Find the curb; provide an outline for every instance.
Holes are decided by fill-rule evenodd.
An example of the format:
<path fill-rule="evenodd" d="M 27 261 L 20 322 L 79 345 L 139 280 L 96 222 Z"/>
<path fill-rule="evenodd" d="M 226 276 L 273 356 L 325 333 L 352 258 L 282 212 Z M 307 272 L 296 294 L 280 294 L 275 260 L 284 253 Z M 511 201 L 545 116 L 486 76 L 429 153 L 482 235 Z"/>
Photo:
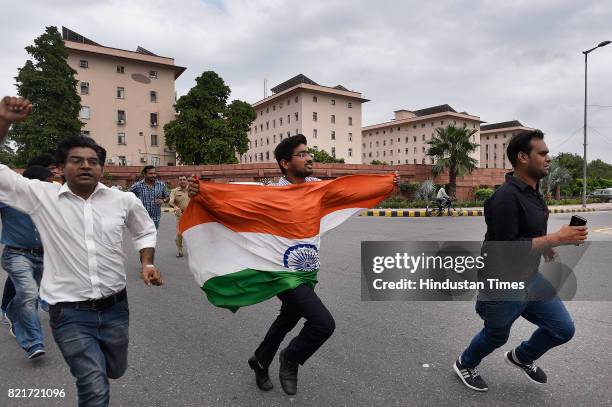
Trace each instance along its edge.
<path fill-rule="evenodd" d="M 426 211 L 427 210 L 386 210 L 370 210 L 361 212 L 359 216 L 372 217 L 428 217 Z M 455 211 L 450 215 L 446 214 L 440 215 L 434 215 L 431 217 L 452 217 L 475 216 L 484 216 L 484 210 L 481 209 L 477 210 L 469 210 Z M 549 210 L 551 214 L 566 213 L 588 212 L 605 211 L 611 211 L 612 209 L 607 208 L 603 209 L 585 208 L 587 209 L 578 208 L 580 209 L 558 209 L 554 208 Z"/>

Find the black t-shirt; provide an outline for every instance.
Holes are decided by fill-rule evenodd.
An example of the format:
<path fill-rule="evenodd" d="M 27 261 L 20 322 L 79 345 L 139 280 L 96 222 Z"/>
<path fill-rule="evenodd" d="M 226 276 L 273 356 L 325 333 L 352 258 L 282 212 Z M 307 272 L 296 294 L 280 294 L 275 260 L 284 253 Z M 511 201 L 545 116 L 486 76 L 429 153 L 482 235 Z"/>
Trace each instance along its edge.
<path fill-rule="evenodd" d="M 487 229 L 484 241 L 530 241 L 534 238 L 543 236 L 547 234 L 547 223 L 549 215 L 549 210 L 542 195 L 511 173 L 506 174 L 506 181 L 484 204 L 484 212 Z"/>

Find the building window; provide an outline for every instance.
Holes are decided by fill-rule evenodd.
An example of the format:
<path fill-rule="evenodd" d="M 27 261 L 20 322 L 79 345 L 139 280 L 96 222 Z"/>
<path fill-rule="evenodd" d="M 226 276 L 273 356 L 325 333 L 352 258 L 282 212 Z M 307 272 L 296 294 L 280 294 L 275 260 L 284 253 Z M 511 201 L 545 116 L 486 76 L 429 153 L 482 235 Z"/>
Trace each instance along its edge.
<path fill-rule="evenodd" d="M 159 166 L 160 162 L 160 158 L 156 156 L 153 156 L 152 159 L 152 165 L 155 166 Z"/>
<path fill-rule="evenodd" d="M 125 69 L 124 66 L 118 65 L 116 67 L 116 72 L 120 74 L 124 74 L 125 73 Z"/>
<path fill-rule="evenodd" d="M 124 132 L 120 132 L 118 133 L 117 134 L 117 144 L 120 145 L 126 145 L 126 137 Z"/>
<path fill-rule="evenodd" d="M 336 151 L 335 147 L 332 147 L 331 149 L 331 153 L 332 157 L 334 157 L 335 159 L 336 155 Z"/>
<path fill-rule="evenodd" d="M 150 70 L 149 72 L 149 76 L 150 78 L 154 78 L 156 79 L 158 78 L 158 74 L 156 70 Z"/>
<path fill-rule="evenodd" d="M 331 105 L 335 105 L 336 103 L 334 99 L 331 99 Z"/>
<path fill-rule="evenodd" d="M 336 139 L 335 136 L 335 131 L 331 131 L 331 140 L 335 140 Z"/>
<path fill-rule="evenodd" d="M 296 96 L 294 100 L 295 100 L 295 103 L 297 103 L 299 99 L 298 100 L 298 96 Z"/>
<path fill-rule="evenodd" d="M 313 129 L 313 138 L 316 139 L 318 134 L 316 133 L 318 133 L 317 129 Z"/>
<path fill-rule="evenodd" d="M 297 121 L 299 120 L 298 112 L 296 112 L 294 113 L 295 121 Z"/>
<path fill-rule="evenodd" d="M 351 157 L 352 157 L 353 150 L 351 149 L 353 148 L 349 148 L 348 151 L 348 156 Z"/>
<path fill-rule="evenodd" d="M 317 122 L 318 116 L 317 117 L 317 112 L 313 112 L 313 121 L 316 122 Z"/>
<path fill-rule="evenodd" d="M 126 166 L 127 165 L 127 161 L 125 156 L 118 156 L 118 165 Z"/>
<path fill-rule="evenodd" d="M 124 110 L 118 110 L 117 113 L 117 123 L 120 124 L 125 124 L 126 118 L 126 114 Z"/>
<path fill-rule="evenodd" d="M 81 130 L 81 132 L 80 133 L 82 137 L 91 137 L 91 134 L 89 130 Z"/>
<path fill-rule="evenodd" d="M 158 124 L 158 117 L 157 113 L 150 113 L 150 124 L 151 126 L 156 127 Z"/>
<path fill-rule="evenodd" d="M 426 141 L 425 140 L 426 137 L 424 133 L 422 136 L 422 141 Z"/>
<path fill-rule="evenodd" d="M 151 134 L 151 146 L 158 146 L 158 136 L 155 134 Z"/>
<path fill-rule="evenodd" d="M 282 126 L 283 124 L 283 118 L 279 118 L 279 125 Z"/>
<path fill-rule="evenodd" d="M 331 123 L 334 124 L 335 124 L 335 115 L 331 115 Z"/>
<path fill-rule="evenodd" d="M 423 128 L 427 125 L 424 123 L 422 123 L 421 126 Z"/>
<path fill-rule="evenodd" d="M 313 103 L 317 103 L 317 96 L 313 96 Z"/>
<path fill-rule="evenodd" d="M 89 82 L 80 82 L 80 93 L 83 95 L 88 95 L 89 93 Z"/>
<path fill-rule="evenodd" d="M 266 109 L 266 113 L 269 113 L 269 105 Z"/>
<path fill-rule="evenodd" d="M 269 145 L 269 137 L 267 137 L 266 140 L 266 145 Z"/>
<path fill-rule="evenodd" d="M 422 152 L 425 153 L 425 148 L 424 145 L 422 148 Z"/>
<path fill-rule="evenodd" d="M 273 135 L 273 142 L 275 145 L 276 141 L 276 135 Z"/>
<path fill-rule="evenodd" d="M 352 118 L 353 117 L 348 117 L 348 125 L 351 126 L 352 126 L 353 123 Z"/>
<path fill-rule="evenodd" d="M 269 151 L 266 151 L 266 160 L 269 160 L 270 158 Z"/>
<path fill-rule="evenodd" d="M 269 122 L 266 122 L 266 130 L 269 130 Z"/>
<path fill-rule="evenodd" d="M 348 102 L 348 108 L 352 108 L 352 102 Z"/>
<path fill-rule="evenodd" d="M 157 103 L 157 92 L 155 91 L 150 91 L 150 102 L 155 103 Z"/>
<path fill-rule="evenodd" d="M 125 91 L 123 87 L 117 87 L 116 90 L 116 98 L 120 99 L 124 99 L 125 97 Z"/>
<path fill-rule="evenodd" d="M 273 128 L 276 128 L 276 119 L 273 119 Z"/>
<path fill-rule="evenodd" d="M 276 104 L 274 104 L 273 107 L 273 111 L 277 110 L 276 109 Z"/>
<path fill-rule="evenodd" d="M 351 142 L 352 142 L 352 133 L 348 133 L 348 141 Z M 365 148 L 365 143 L 364 146 Z"/>
<path fill-rule="evenodd" d="M 80 60 L 80 68 L 88 68 L 88 61 L 86 60 Z"/>
<path fill-rule="evenodd" d="M 257 148 L 258 144 L 257 140 L 254 141 L 255 147 L 256 148 Z"/>
<path fill-rule="evenodd" d="M 91 112 L 90 107 L 86 106 L 82 106 L 81 108 L 80 115 L 79 117 L 82 119 L 90 119 L 91 117 Z"/>

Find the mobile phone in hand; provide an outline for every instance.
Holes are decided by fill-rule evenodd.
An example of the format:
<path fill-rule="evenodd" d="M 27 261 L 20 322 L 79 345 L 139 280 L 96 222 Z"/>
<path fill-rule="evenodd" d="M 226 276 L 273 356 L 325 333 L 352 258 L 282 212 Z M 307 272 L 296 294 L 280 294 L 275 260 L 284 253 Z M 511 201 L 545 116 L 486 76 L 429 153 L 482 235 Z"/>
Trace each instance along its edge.
<path fill-rule="evenodd" d="M 584 226 L 587 224 L 587 220 L 586 219 L 582 217 L 577 215 L 573 215 L 571 218 L 569 225 L 570 226 Z"/>

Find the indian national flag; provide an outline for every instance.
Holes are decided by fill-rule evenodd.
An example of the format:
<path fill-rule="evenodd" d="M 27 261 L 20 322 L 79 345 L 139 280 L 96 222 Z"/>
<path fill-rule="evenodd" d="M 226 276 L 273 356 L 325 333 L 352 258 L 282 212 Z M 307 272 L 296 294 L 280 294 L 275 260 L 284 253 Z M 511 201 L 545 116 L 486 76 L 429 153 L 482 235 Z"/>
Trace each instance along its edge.
<path fill-rule="evenodd" d="M 180 225 L 188 255 L 189 266 L 198 284 L 202 288 L 213 305 L 236 311 L 239 307 L 256 304 L 303 283 L 315 286 L 320 265 L 319 256 L 321 236 L 346 220 L 358 211 L 374 207 L 393 191 L 393 174 L 387 175 L 358 175 L 341 177 L 334 180 L 283 186 L 268 186 L 225 184 L 201 182 L 199 195 L 191 199 L 190 204 L 181 218 Z"/>

